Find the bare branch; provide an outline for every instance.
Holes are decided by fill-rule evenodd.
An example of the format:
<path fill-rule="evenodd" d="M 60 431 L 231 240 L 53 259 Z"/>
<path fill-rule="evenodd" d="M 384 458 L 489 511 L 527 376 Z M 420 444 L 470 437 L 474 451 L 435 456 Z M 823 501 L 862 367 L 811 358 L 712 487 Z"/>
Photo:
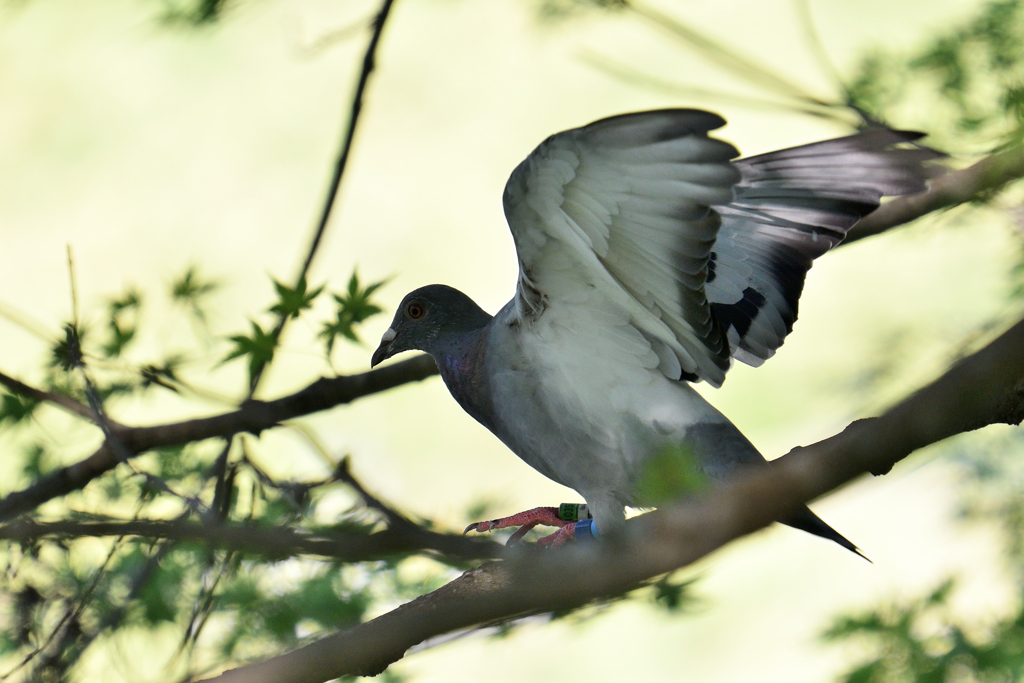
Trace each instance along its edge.
<path fill-rule="evenodd" d="M 380 512 L 385 516 L 389 523 L 389 527 L 409 531 L 420 527 L 399 512 L 368 492 L 362 485 L 350 472 L 348 458 L 344 458 L 339 464 L 334 476 L 337 480 L 345 483 L 355 490 L 367 506 Z"/>
<path fill-rule="evenodd" d="M 712 39 L 705 33 L 694 28 L 677 18 L 664 13 L 649 5 L 631 0 L 623 4 L 625 7 L 657 28 L 667 32 L 691 47 L 705 58 L 737 76 L 764 90 L 783 96 L 802 103 L 822 107 L 840 109 L 846 107 L 843 103 L 825 100 L 815 97 L 798 84 L 767 67 L 763 62 L 743 56 L 738 52 Z"/>
<path fill-rule="evenodd" d="M 14 393 L 36 401 L 51 403 L 69 412 L 99 424 L 100 420 L 99 416 L 87 406 L 68 396 L 35 388 L 3 373 L 0 373 L 0 383 Z"/>
<path fill-rule="evenodd" d="M 437 367 L 429 356 L 423 355 L 356 375 L 320 379 L 296 393 L 271 401 L 247 401 L 237 410 L 216 416 L 148 427 L 114 426 L 114 431 L 131 456 L 159 447 L 180 445 L 215 437 L 225 437 L 244 432 L 257 434 L 288 419 L 317 412 L 413 381 L 418 381 L 437 374 Z M 0 501 L 0 521 L 31 510 L 44 502 L 82 488 L 91 480 L 116 466 L 119 460 L 107 441 L 87 459 L 48 474 L 22 490 L 10 493 Z"/>
<path fill-rule="evenodd" d="M 362 533 L 338 531 L 301 532 L 285 527 L 264 527 L 235 524 L 200 524 L 183 521 L 144 520 L 35 522 L 28 519 L 0 525 L 0 539 L 23 541 L 55 537 L 69 538 L 119 536 L 133 536 L 174 541 L 200 541 L 228 550 L 269 557 L 289 557 L 300 554 L 332 558 L 347 562 L 369 561 L 413 552 L 434 551 L 446 557 L 465 560 L 494 558 L 502 554 L 503 547 L 491 541 L 435 532 L 413 525 L 414 529 L 392 527 L 372 533 Z"/>
<path fill-rule="evenodd" d="M 342 145 L 338 155 L 333 174 L 318 224 L 306 258 L 297 281 L 303 280 L 308 272 L 329 220 L 353 144 L 357 125 L 362 109 L 364 96 L 369 79 L 376 65 L 376 53 L 383 30 L 395 0 L 384 0 L 373 21 L 373 31 L 365 53 L 359 79 L 352 100 L 350 113 Z"/>
<path fill-rule="evenodd" d="M 798 448 L 770 465 L 747 472 L 710 493 L 628 521 L 624 536 L 555 552 L 529 553 L 470 571 L 444 587 L 370 621 L 281 656 L 226 672 L 213 679 L 221 683 L 317 683 L 344 675 L 372 675 L 382 671 L 415 644 L 444 633 L 525 614 L 573 608 L 599 598 L 621 594 L 658 575 L 686 566 L 737 538 L 789 516 L 799 506 L 866 472 L 883 473 L 915 450 L 958 433 L 1003 421 L 1018 422 L 1024 413 L 1020 400 L 1024 375 L 1024 324 L 1022 320 L 985 348 L 956 364 L 944 375 L 877 418 L 855 422 L 838 435 L 805 448 Z"/>
<path fill-rule="evenodd" d="M 849 231 L 843 245 L 881 233 L 892 228 L 909 222 L 934 211 L 974 200 L 980 195 L 997 190 L 1006 184 L 1024 176 L 1024 146 L 1016 146 L 1008 150 L 988 157 L 965 169 L 943 175 L 931 181 L 929 189 L 924 192 L 898 197 L 884 204 L 863 219 Z"/>

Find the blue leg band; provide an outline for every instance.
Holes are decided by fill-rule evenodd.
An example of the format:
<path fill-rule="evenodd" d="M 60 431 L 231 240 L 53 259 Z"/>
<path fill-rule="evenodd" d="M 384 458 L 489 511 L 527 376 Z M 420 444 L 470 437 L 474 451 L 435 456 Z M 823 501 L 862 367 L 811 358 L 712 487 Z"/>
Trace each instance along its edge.
<path fill-rule="evenodd" d="M 593 519 L 586 519 L 578 522 L 577 521 L 574 530 L 574 538 L 581 541 L 586 539 L 597 538 L 599 537 L 598 529 Z"/>

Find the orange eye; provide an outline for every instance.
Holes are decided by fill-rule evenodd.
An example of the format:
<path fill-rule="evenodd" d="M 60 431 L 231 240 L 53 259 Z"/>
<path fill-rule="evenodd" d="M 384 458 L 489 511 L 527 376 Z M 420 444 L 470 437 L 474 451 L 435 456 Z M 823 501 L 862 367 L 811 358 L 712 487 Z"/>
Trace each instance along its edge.
<path fill-rule="evenodd" d="M 406 311 L 408 316 L 412 319 L 419 319 L 424 315 L 425 311 L 424 307 L 418 302 L 411 302 L 407 307 Z"/>

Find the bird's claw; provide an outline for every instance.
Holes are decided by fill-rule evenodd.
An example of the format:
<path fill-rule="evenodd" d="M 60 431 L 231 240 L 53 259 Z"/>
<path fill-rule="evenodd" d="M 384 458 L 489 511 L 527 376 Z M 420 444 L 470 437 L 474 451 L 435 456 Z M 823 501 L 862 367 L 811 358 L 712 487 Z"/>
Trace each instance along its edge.
<path fill-rule="evenodd" d="M 540 545 L 552 547 L 556 547 L 573 538 L 572 528 L 576 525 L 563 519 L 559 515 L 559 509 L 554 507 L 540 507 L 506 517 L 473 523 L 466 527 L 464 535 L 472 531 L 481 533 L 493 530 L 517 526 L 520 527 L 507 539 L 506 546 L 511 546 L 516 544 L 531 530 L 538 525 L 542 525 L 560 527 L 559 531 L 538 541 Z"/>
<path fill-rule="evenodd" d="M 471 523 L 471 524 L 467 526 L 463 533 L 465 535 L 472 531 L 476 531 L 480 533 L 499 528 L 503 528 L 503 526 L 509 526 L 507 525 L 501 525 L 502 519 L 498 519 L 496 520 L 491 520 Z"/>

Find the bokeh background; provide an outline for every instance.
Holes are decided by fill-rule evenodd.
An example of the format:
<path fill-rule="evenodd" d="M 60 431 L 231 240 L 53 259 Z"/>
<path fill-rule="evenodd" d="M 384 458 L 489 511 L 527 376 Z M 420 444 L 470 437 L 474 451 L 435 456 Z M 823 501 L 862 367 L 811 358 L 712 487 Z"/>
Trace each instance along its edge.
<path fill-rule="evenodd" d="M 23 0 L 0 4 L 0 370 L 33 380 L 72 311 L 66 248 L 72 249 L 79 306 L 84 320 L 129 285 L 151 293 L 136 353 L 156 356 L 184 346 L 195 330 L 158 294 L 190 264 L 221 284 L 211 306 L 209 346 L 191 357 L 190 380 L 232 399 L 244 396 L 244 362 L 217 364 L 226 342 L 273 301 L 272 277 L 288 281 L 299 266 L 324 194 L 366 40 L 364 21 L 377 4 L 353 0 L 267 0 L 237 3 L 215 24 L 193 27 L 166 21 L 168 5 L 140 0 Z M 509 171 L 547 135 L 608 115 L 669 105 L 711 107 L 730 121 L 720 134 L 747 155 L 849 132 L 837 122 L 742 100 L 764 94 L 647 21 L 595 12 L 550 22 L 525 0 L 399 0 L 384 36 L 357 140 L 333 219 L 309 280 L 339 291 L 355 267 L 365 280 L 389 279 L 378 297 L 388 311 L 363 327 L 364 345 L 342 344 L 327 363 L 313 323 L 294 323 L 259 395 L 270 398 L 298 389 L 322 374 L 362 371 L 397 302 L 410 289 L 436 281 L 459 287 L 493 313 L 514 293 L 517 264 L 499 201 Z M 500 638 L 477 633 L 411 655 L 391 669 L 412 681 L 830 681 L 863 654 L 854 646 L 825 646 L 818 638 L 836 613 L 923 593 L 954 572 L 963 578 L 953 606 L 980 625 L 1016 607 L 993 530 L 956 521 L 961 499 L 957 455 L 984 448 L 1011 430 L 990 429 L 917 454 L 885 477 L 857 482 L 813 505 L 818 513 L 872 557 L 872 565 L 817 539 L 779 526 L 736 543 L 686 572 L 694 603 L 673 613 L 640 599 L 550 624 L 532 620 Z M 971 213 L 954 211 L 826 255 L 810 273 L 795 331 L 776 357 L 759 370 L 737 365 L 723 389 L 704 393 L 770 457 L 832 434 L 854 419 L 877 411 L 930 377 L 1013 308 L 1008 282 L 1021 242 L 1013 211 L 999 205 Z M 498 512 L 579 499 L 525 466 L 461 410 L 436 377 L 306 419 L 332 455 L 351 454 L 352 469 L 371 491 L 447 529 L 462 529 L 476 504 Z M 836 97 L 836 84 L 807 39 L 798 4 L 787 0 L 664 1 L 654 5 L 826 98 Z M 982 6 L 973 0 L 815 1 L 811 6 L 818 35 L 837 71 L 849 74 L 871 50 L 911 51 L 938 32 L 965 21 Z M 89 654 L 75 680 L 167 681 L 179 635 L 169 628 L 123 634 Z M 314 479 L 330 472 L 322 456 L 294 433 L 270 431 L 251 444 L 254 455 L 274 475 Z M 117 402 L 114 417 L 131 424 L 211 413 L 223 406 L 158 396 Z M 99 444 L 98 432 L 53 417 L 48 427 L 59 464 L 73 463 Z M 703 97 L 616 77 L 596 63 L 613 63 L 705 91 L 736 93 L 740 99 Z M 2 457 L 0 487 L 4 493 L 25 484 L 18 462 Z M 895 125 L 921 125 L 929 113 L 907 107 Z M 0 451 L 16 448 L 19 436 L 4 433 Z M 323 301 L 311 318 L 331 315 Z"/>

